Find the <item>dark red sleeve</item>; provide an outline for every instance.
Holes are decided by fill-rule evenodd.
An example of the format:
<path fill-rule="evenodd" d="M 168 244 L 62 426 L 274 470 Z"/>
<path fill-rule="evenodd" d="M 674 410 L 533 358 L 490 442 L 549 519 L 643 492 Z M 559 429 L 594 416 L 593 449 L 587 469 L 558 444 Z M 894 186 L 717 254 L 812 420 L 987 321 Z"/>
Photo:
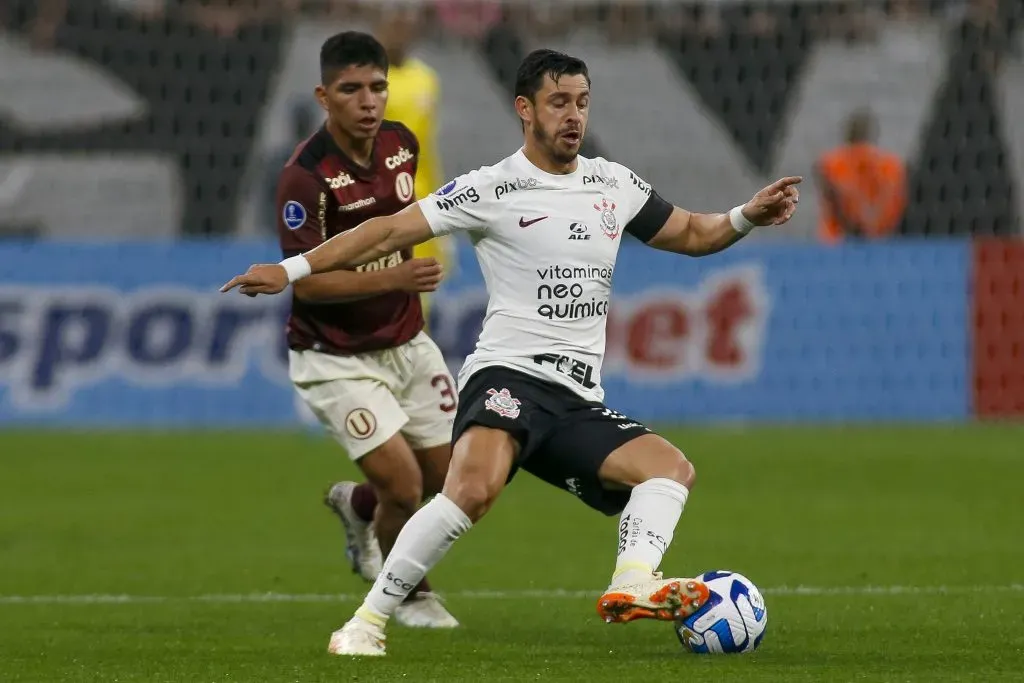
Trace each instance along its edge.
<path fill-rule="evenodd" d="M 325 240 L 325 226 L 328 198 L 326 191 L 312 174 L 301 166 L 291 165 L 283 170 L 279 179 L 276 198 L 278 232 L 283 256 L 287 258 L 313 249 Z"/>

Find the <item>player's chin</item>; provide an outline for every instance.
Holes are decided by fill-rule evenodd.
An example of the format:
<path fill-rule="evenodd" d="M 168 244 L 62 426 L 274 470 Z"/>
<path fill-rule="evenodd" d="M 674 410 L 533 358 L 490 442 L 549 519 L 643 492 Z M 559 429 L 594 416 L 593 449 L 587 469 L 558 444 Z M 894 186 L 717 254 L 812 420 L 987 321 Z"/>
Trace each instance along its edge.
<path fill-rule="evenodd" d="M 560 137 L 557 144 L 555 145 L 556 155 L 563 162 L 569 162 L 576 158 L 579 153 L 581 144 L 581 139 L 570 141 Z"/>

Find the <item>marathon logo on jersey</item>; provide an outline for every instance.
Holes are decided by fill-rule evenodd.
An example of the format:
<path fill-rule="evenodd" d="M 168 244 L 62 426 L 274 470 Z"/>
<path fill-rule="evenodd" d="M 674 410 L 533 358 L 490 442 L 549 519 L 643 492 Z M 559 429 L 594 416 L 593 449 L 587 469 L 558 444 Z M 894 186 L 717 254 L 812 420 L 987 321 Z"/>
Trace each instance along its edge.
<path fill-rule="evenodd" d="M 349 212 L 369 207 L 375 205 L 376 201 L 375 197 L 370 197 L 362 199 L 338 207 L 338 212 Z"/>
<path fill-rule="evenodd" d="M 608 267 L 586 266 L 560 266 L 556 265 L 536 269 L 540 281 L 537 291 L 537 299 L 539 303 L 537 311 L 540 316 L 552 320 L 573 320 L 608 315 L 608 302 L 607 297 L 586 296 L 582 280 L 595 281 L 610 285 L 613 269 Z"/>
<path fill-rule="evenodd" d="M 521 401 L 511 396 L 510 391 L 506 388 L 498 390 L 492 388 L 487 390 L 488 397 L 485 401 L 485 409 L 495 412 L 504 418 L 515 419 L 520 415 L 520 409 Z"/>
<path fill-rule="evenodd" d="M 398 151 L 395 155 L 388 157 L 385 161 L 385 165 L 388 170 L 395 170 L 403 164 L 415 159 L 415 155 L 403 147 L 400 147 Z"/>
<path fill-rule="evenodd" d="M 541 365 L 549 364 L 554 366 L 555 370 L 587 389 L 591 389 L 597 386 L 593 380 L 594 372 L 593 366 L 567 356 L 550 353 L 534 355 L 534 363 Z"/>
<path fill-rule="evenodd" d="M 437 207 L 443 211 L 448 211 L 464 204 L 480 202 L 480 196 L 475 187 L 468 187 L 456 190 L 453 184 L 447 191 L 449 194 L 443 198 L 436 201 Z M 449 188 L 450 183 L 439 190 L 438 194 L 443 194 L 444 189 Z"/>
<path fill-rule="evenodd" d="M 534 178 L 517 178 L 513 181 L 505 181 L 495 187 L 495 199 L 498 200 L 503 196 L 510 193 L 522 190 L 533 189 L 537 188 L 539 184 L 538 180 Z"/>
<path fill-rule="evenodd" d="M 355 184 L 354 179 L 347 173 L 343 171 L 339 171 L 338 175 L 333 178 L 324 178 L 331 190 L 337 190 Z"/>
<path fill-rule="evenodd" d="M 287 201 L 283 208 L 282 215 L 282 219 L 285 225 L 288 229 L 293 231 L 299 229 L 305 224 L 307 217 L 307 213 L 304 207 L 298 201 Z"/>
<path fill-rule="evenodd" d="M 619 189 L 619 183 L 618 178 L 611 176 L 602 176 L 598 174 L 593 174 L 591 175 L 585 175 L 583 179 L 583 185 L 585 186 L 589 184 L 601 184 L 612 189 Z"/>
<path fill-rule="evenodd" d="M 372 272 L 394 267 L 400 265 L 404 260 L 400 251 L 356 267 L 356 272 Z"/>

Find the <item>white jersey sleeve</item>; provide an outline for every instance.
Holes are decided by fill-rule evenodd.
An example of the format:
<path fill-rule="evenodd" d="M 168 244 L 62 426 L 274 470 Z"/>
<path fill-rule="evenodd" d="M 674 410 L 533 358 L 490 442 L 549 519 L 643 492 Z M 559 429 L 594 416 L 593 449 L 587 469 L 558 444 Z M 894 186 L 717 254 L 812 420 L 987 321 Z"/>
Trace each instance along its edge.
<path fill-rule="evenodd" d="M 625 230 L 646 243 L 662 228 L 674 209 L 672 205 L 659 196 L 652 186 L 630 169 L 618 163 L 609 162 L 613 176 L 617 181 L 618 191 L 617 196 L 622 202 L 623 215 L 625 219 Z"/>
<path fill-rule="evenodd" d="M 459 176 L 445 184 L 429 195 L 417 202 L 435 236 L 442 236 L 461 231 L 486 232 L 488 224 L 494 220 L 495 206 L 491 198 L 493 194 L 490 187 L 493 175 L 489 168 L 485 167 Z"/>

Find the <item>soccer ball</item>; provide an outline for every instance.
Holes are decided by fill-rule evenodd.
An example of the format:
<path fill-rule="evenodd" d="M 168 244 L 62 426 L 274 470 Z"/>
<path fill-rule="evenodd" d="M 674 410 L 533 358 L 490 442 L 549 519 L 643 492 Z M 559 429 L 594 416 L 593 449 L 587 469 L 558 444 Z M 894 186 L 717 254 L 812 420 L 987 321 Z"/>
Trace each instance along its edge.
<path fill-rule="evenodd" d="M 684 647 L 694 653 L 705 654 L 748 653 L 754 651 L 762 641 L 767 625 L 767 613 L 764 599 L 755 585 L 743 575 L 725 570 L 719 570 L 706 573 L 699 577 L 710 589 L 710 598 L 702 608 L 688 617 L 675 623 L 676 634 Z"/>

